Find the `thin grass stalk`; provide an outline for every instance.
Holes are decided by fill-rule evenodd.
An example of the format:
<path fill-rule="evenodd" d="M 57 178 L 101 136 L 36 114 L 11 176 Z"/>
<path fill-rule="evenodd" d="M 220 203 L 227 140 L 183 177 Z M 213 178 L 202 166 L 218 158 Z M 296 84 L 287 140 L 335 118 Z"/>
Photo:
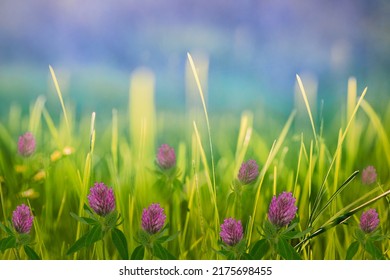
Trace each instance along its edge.
<path fill-rule="evenodd" d="M 50 132 L 52 138 L 53 138 L 57 145 L 57 148 L 62 148 L 63 146 L 63 144 L 60 139 L 58 131 L 50 115 L 46 109 L 44 107 L 42 113 L 47 125 Z"/>
<path fill-rule="evenodd" d="M 344 223 L 352 217 L 355 213 L 368 206 L 380 199 L 390 194 L 390 190 L 387 191 L 379 195 L 348 211 L 347 209 L 351 207 L 359 201 L 363 200 L 371 194 L 377 190 L 375 189 L 353 203 L 344 208 L 338 212 L 320 227 L 294 247 L 298 248 L 306 243 L 306 242 L 315 237 L 340 224 Z"/>
<path fill-rule="evenodd" d="M 204 149 L 203 148 L 198 130 L 195 122 L 193 123 L 194 127 L 194 130 L 196 137 L 202 162 L 205 168 L 206 176 L 207 181 L 208 179 L 208 184 L 210 196 L 211 198 L 211 202 L 214 207 L 214 213 L 215 233 L 217 233 L 219 228 L 219 223 L 220 225 L 219 219 L 217 203 L 217 199 L 216 190 L 213 186 L 210 180 L 209 168 L 208 167 L 207 160 Z"/>
<path fill-rule="evenodd" d="M 250 220 L 248 233 L 249 233 L 248 241 L 250 243 L 253 232 L 254 223 L 257 211 L 257 208 L 259 200 L 261 189 L 264 179 L 266 173 L 271 163 L 275 157 L 285 139 L 293 121 L 296 113 L 294 110 L 290 115 L 277 140 L 274 141 L 271 148 L 264 166 L 261 170 L 259 175 L 260 179 L 259 184 L 258 182 L 257 188 L 252 215 Z M 249 243 L 247 244 L 249 247 Z"/>
<path fill-rule="evenodd" d="M 305 90 L 301 79 L 299 75 L 296 75 L 296 77 L 304 102 L 307 110 L 311 125 L 316 146 L 318 149 L 318 140 L 315 126 L 314 121 L 311 110 L 308 100 L 307 95 Z"/>
<path fill-rule="evenodd" d="M 4 221 L 5 223 L 7 220 L 6 216 L 5 207 L 3 194 L 2 187 L 2 183 L 0 179 L 0 198 L 3 215 Z"/>
<path fill-rule="evenodd" d="M 36 218 L 33 219 L 33 224 L 37 241 L 38 246 L 39 248 L 39 252 L 42 258 L 43 260 L 45 255 L 45 253 L 44 255 L 46 248 L 43 239 L 41 235 L 41 232 L 40 227 Z M 30 209 L 34 209 L 31 206 L 29 199 L 27 199 L 27 204 Z"/>
<path fill-rule="evenodd" d="M 243 113 L 241 117 L 240 129 L 239 132 L 237 141 L 235 157 L 235 161 L 234 174 L 238 174 L 239 169 L 241 164 L 243 161 L 249 145 L 253 130 L 252 126 L 253 120 L 253 115 L 248 113 Z"/>
<path fill-rule="evenodd" d="M 30 116 L 29 127 L 29 131 L 33 133 L 35 135 L 37 134 L 40 124 L 41 117 L 45 102 L 45 98 L 43 96 L 39 96 L 36 101 L 31 112 Z"/>
<path fill-rule="evenodd" d="M 212 180 L 213 184 L 214 192 L 216 192 L 215 170 L 214 157 L 212 139 L 208 113 L 206 105 L 202 88 L 196 69 L 196 68 L 191 55 L 187 52 L 188 59 L 198 88 L 202 103 L 205 115 L 206 124 L 208 132 L 208 136 L 210 149 L 211 162 L 212 176 Z"/>
<path fill-rule="evenodd" d="M 379 137 L 379 141 L 378 141 L 383 147 L 388 166 L 390 166 L 390 143 L 387 135 L 386 130 L 382 124 L 380 119 L 378 115 L 377 115 L 375 111 L 367 101 L 363 100 L 361 104 L 361 106 L 363 110 L 369 118 L 374 127 L 377 132 Z"/>
<path fill-rule="evenodd" d="M 300 148 L 298 156 L 298 160 L 297 164 L 296 173 L 294 184 L 292 192 L 294 197 L 296 197 L 296 190 L 298 183 L 299 174 L 301 163 L 304 146 L 303 143 L 303 134 L 302 132 L 301 137 Z"/>
<path fill-rule="evenodd" d="M 55 73 L 51 65 L 49 65 L 50 72 L 55 86 L 56 91 L 60 101 L 64 116 L 66 125 L 68 130 L 69 135 L 70 133 L 70 126 L 68 118 L 68 116 L 65 105 L 63 100 L 63 96 L 60 89 Z"/>
<path fill-rule="evenodd" d="M 329 176 L 335 162 L 337 155 L 341 149 L 345 138 L 349 130 L 349 128 L 365 96 L 367 92 L 367 87 L 366 87 L 363 92 L 353 112 L 344 132 L 342 135 L 341 139 L 337 146 L 336 150 L 333 156 L 332 160 L 325 177 L 316 197 L 314 204 L 314 208 L 312 214 L 311 216 L 310 214 L 309 220 L 308 227 L 311 227 L 313 220 L 313 214 L 315 214 L 320 204 L 323 195 L 325 190 L 324 190 L 326 182 Z"/>

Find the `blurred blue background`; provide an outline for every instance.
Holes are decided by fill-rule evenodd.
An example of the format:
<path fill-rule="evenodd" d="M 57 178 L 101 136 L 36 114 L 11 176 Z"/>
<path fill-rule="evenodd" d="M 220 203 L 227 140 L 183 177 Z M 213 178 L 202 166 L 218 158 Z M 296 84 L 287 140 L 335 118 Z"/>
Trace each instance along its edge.
<path fill-rule="evenodd" d="M 1 0 L 0 5 L 0 96 L 2 113 L 12 103 L 23 103 L 27 105 L 39 95 L 53 96 L 53 102 L 57 102 L 49 75 L 48 64 L 52 65 L 58 76 L 66 99 L 75 101 L 79 109 L 92 110 L 105 107 L 109 113 L 112 107 L 120 108 L 127 105 L 130 74 L 139 67 L 146 66 L 154 72 L 156 80 L 156 97 L 158 109 L 183 109 L 185 102 L 185 66 L 188 52 L 199 54 L 208 59 L 208 98 L 210 108 L 215 111 L 254 109 L 261 101 L 276 110 L 291 109 L 294 95 L 295 73 L 310 77 L 317 84 L 319 98 L 329 103 L 346 94 L 347 81 L 350 76 L 357 77 L 359 93 L 365 86 L 369 87 L 368 99 L 375 103 L 388 96 L 390 85 L 388 75 L 390 71 L 390 0 L 332 0 L 324 1 L 302 0 L 298 1 L 200 0 L 145 0 L 141 1 L 127 0 L 100 1 L 84 0 L 53 1 L 49 0 L 27 1 Z"/>

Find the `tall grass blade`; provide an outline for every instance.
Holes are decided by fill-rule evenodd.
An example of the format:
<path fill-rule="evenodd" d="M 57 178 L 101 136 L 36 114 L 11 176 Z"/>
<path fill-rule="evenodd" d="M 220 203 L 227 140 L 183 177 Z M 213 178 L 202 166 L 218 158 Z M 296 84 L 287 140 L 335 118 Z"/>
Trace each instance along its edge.
<path fill-rule="evenodd" d="M 248 233 L 249 233 L 248 241 L 250 243 L 253 232 L 253 228 L 260 196 L 261 189 L 264 179 L 266 173 L 271 163 L 275 157 L 282 145 L 286 137 L 288 132 L 290 129 L 296 113 L 294 110 L 290 115 L 279 136 L 277 140 L 275 140 L 271 148 L 266 162 L 261 170 L 259 175 L 260 179 L 258 186 L 257 184 L 257 189 L 254 204 L 252 215 L 250 220 Z"/>
<path fill-rule="evenodd" d="M 131 75 L 129 93 L 129 125 L 130 139 L 134 154 L 134 156 L 138 157 L 140 168 L 143 169 L 146 159 L 148 159 L 154 155 L 155 145 L 156 114 L 155 109 L 155 77 L 153 72 L 146 68 L 138 68 Z"/>
<path fill-rule="evenodd" d="M 332 169 L 335 162 L 340 149 L 341 149 L 345 138 L 348 132 L 352 122 L 367 92 L 367 86 L 362 93 L 362 94 L 359 99 L 357 104 L 355 107 L 350 119 L 338 144 L 330 165 L 323 181 L 322 185 L 321 185 L 313 205 L 313 211 L 310 216 L 309 219 L 308 227 L 311 227 L 313 220 L 314 214 L 315 216 L 317 212 L 321 202 L 323 196 L 325 192 L 325 186 Z"/>
<path fill-rule="evenodd" d="M 211 201 L 212 204 L 214 209 L 214 219 L 215 233 L 217 233 L 219 228 L 219 223 L 220 225 L 219 219 L 217 201 L 217 197 L 215 188 L 213 188 L 213 186 L 210 180 L 209 168 L 208 167 L 207 160 L 201 141 L 197 127 L 195 121 L 194 124 L 194 130 L 198 143 L 200 153 L 203 165 L 204 165 L 207 176 L 206 177 L 208 181 L 209 193 L 210 193 Z"/>
<path fill-rule="evenodd" d="M 43 116 L 49 129 L 51 135 L 54 140 L 57 144 L 58 149 L 59 148 L 62 148 L 63 144 L 60 140 L 59 134 L 57 129 L 55 125 L 46 108 L 43 108 Z"/>
<path fill-rule="evenodd" d="M 208 133 L 209 143 L 210 147 L 211 163 L 212 175 L 212 179 L 214 191 L 215 191 L 216 186 L 215 175 L 215 169 L 213 147 L 211 133 L 210 125 L 209 120 L 208 113 L 204 97 L 204 95 L 197 71 L 191 55 L 187 52 L 188 59 L 198 88 L 202 103 L 205 115 L 206 122 Z"/>
<path fill-rule="evenodd" d="M 63 96 L 60 89 L 57 78 L 56 77 L 55 73 L 52 67 L 52 66 L 49 65 L 50 72 L 54 83 L 55 87 L 56 90 L 60 101 L 64 116 L 66 125 L 69 133 L 70 133 L 70 126 L 68 118 L 68 116 L 65 105 L 63 100 Z"/>
<path fill-rule="evenodd" d="M 237 141 L 236 148 L 235 161 L 235 165 L 234 174 L 238 174 L 239 169 L 243 161 L 248 148 L 249 144 L 252 134 L 253 128 L 252 129 L 253 118 L 253 114 L 249 113 L 250 112 L 246 112 L 242 114 L 241 119 L 239 134 Z"/>
<path fill-rule="evenodd" d="M 359 173 L 359 171 L 355 171 L 354 173 L 349 176 L 337 190 L 328 200 L 321 210 L 320 209 L 316 215 L 315 215 L 313 219 L 313 224 L 319 216 L 327 209 L 331 202 L 335 199 L 337 195 L 341 193 L 349 184 Z"/>
<path fill-rule="evenodd" d="M 316 147 L 318 147 L 318 143 L 317 134 L 315 126 L 314 121 L 309 103 L 306 92 L 301 79 L 299 75 L 296 75 L 296 77 L 302 96 L 304 100 L 305 105 L 308 112 L 309 117 L 313 133 L 314 139 L 315 139 Z"/>
<path fill-rule="evenodd" d="M 113 109 L 112 112 L 112 125 L 111 144 L 111 152 L 113 160 L 114 167 L 116 173 L 118 166 L 118 111 L 115 109 Z"/>
<path fill-rule="evenodd" d="M 30 115 L 29 130 L 30 131 L 35 135 L 37 134 L 39 128 L 40 122 L 41 117 L 45 102 L 45 98 L 43 96 L 39 96 L 34 105 Z"/>
<path fill-rule="evenodd" d="M 385 129 L 381 122 L 381 121 L 379 117 L 375 111 L 370 105 L 367 101 L 363 100 L 361 106 L 363 110 L 369 118 L 374 127 L 378 134 L 379 138 L 378 142 L 383 146 L 384 151 L 388 166 L 390 166 L 390 143 Z"/>
<path fill-rule="evenodd" d="M 389 190 L 384 193 L 375 197 L 364 203 L 351 210 L 340 215 L 340 211 L 335 218 L 332 217 L 331 219 L 322 226 L 315 231 L 313 233 L 298 244 L 294 247 L 298 247 L 310 239 L 321 234 L 334 227 L 340 224 L 344 223 L 349 219 L 350 219 L 352 215 L 364 208 L 372 204 L 378 200 L 389 195 L 390 195 L 390 190 Z"/>

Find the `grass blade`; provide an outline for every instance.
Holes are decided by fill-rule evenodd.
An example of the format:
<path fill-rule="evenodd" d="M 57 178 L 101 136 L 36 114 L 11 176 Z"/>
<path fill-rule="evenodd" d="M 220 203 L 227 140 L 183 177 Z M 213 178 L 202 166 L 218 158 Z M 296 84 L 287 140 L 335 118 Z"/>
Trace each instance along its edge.
<path fill-rule="evenodd" d="M 308 100 L 307 95 L 305 90 L 301 79 L 299 75 L 296 75 L 296 78 L 303 98 L 305 103 L 306 109 L 307 109 L 311 125 L 313 132 L 314 137 L 316 145 L 317 148 L 318 146 L 318 142 L 316 130 L 315 126 L 314 121 L 311 110 Z"/>
<path fill-rule="evenodd" d="M 313 219 L 313 224 L 319 216 L 326 210 L 329 205 L 334 199 L 337 195 L 341 193 L 349 184 L 359 173 L 359 171 L 355 171 L 354 173 L 349 176 L 346 180 L 328 200 L 321 210 L 320 209 L 316 215 L 315 215 Z"/>
<path fill-rule="evenodd" d="M 369 103 L 364 100 L 361 104 L 361 106 L 363 110 L 370 119 L 370 120 L 378 134 L 379 138 L 378 143 L 382 144 L 387 162 L 388 165 L 390 165 L 390 143 L 385 129 L 383 126 L 379 117 L 376 113 L 374 109 L 371 107 Z"/>
<path fill-rule="evenodd" d="M 50 72 L 54 83 L 55 87 L 56 90 L 60 101 L 64 116 L 67 128 L 69 133 L 70 133 L 70 126 L 66 109 L 63 99 L 63 98 L 55 73 L 52 67 L 52 66 L 49 65 Z"/>
<path fill-rule="evenodd" d="M 341 149 L 345 138 L 347 134 L 355 116 L 367 92 L 367 86 L 362 93 L 356 105 L 347 125 L 343 134 L 342 135 L 335 152 L 330 165 L 324 179 L 322 184 L 321 185 L 313 205 L 313 211 L 310 216 L 309 219 L 308 227 L 311 227 L 313 222 L 313 218 L 316 213 L 321 201 L 323 196 L 325 192 L 325 185 L 328 178 L 335 162 L 340 149 Z"/>
<path fill-rule="evenodd" d="M 257 188 L 255 199 L 253 212 L 250 220 L 248 234 L 249 232 L 248 242 L 248 246 L 251 241 L 251 239 L 253 231 L 253 227 L 257 211 L 258 203 L 260 195 L 261 189 L 265 176 L 266 173 L 272 161 L 275 157 L 286 137 L 288 132 L 290 129 L 296 113 L 293 111 L 290 115 L 278 138 L 278 140 L 274 141 L 265 164 L 260 172 L 259 177 L 261 178 Z"/>
<path fill-rule="evenodd" d="M 354 215 L 355 213 L 368 206 L 380 199 L 388 195 L 390 195 L 390 190 L 389 190 L 377 196 L 368 201 L 349 211 L 342 214 L 341 215 L 339 211 L 335 216 L 337 217 L 333 217 L 330 219 L 323 225 L 319 228 L 312 234 L 303 240 L 298 244 L 295 246 L 296 248 L 300 246 L 310 239 L 321 234 L 325 232 L 331 228 L 343 223 L 344 223 Z"/>
<path fill-rule="evenodd" d="M 209 120 L 208 113 L 206 105 L 202 88 L 196 69 L 196 68 L 191 55 L 187 53 L 188 58 L 198 88 L 202 103 L 205 115 L 206 122 L 208 133 L 209 143 L 210 147 L 211 163 L 212 175 L 212 179 L 214 191 L 215 191 L 216 184 L 215 179 L 215 169 L 213 151 L 213 147 L 212 142 L 210 125 Z"/>

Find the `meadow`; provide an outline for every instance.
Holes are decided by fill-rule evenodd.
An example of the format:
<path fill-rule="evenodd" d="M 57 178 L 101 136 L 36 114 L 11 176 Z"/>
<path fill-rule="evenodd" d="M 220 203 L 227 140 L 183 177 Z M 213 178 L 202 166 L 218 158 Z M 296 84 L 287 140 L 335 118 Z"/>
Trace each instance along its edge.
<path fill-rule="evenodd" d="M 222 259 L 331 259 L 390 259 L 390 230 L 388 220 L 390 210 L 389 189 L 390 144 L 388 136 L 390 125 L 390 103 L 377 110 L 365 99 L 371 93 L 366 89 L 357 93 L 357 81 L 351 78 L 337 109 L 323 106 L 318 110 L 314 110 L 318 101 L 308 96 L 301 78 L 297 75 L 297 102 L 287 119 L 267 110 L 262 103 L 256 112 L 245 111 L 239 116 L 227 112 L 214 114 L 208 110 L 200 74 L 193 59 L 188 54 L 189 78 L 195 93 L 194 100 L 184 112 L 159 112 L 154 104 L 153 79 L 148 71 L 142 70 L 134 74 L 130 82 L 129 104 L 126 110 L 107 108 L 111 113 L 111 119 L 101 118 L 99 112 L 84 112 L 77 116 L 72 100 L 64 100 L 54 69 L 50 67 L 50 72 L 61 111 L 55 112 L 46 107 L 44 95 L 33 102 L 26 115 L 18 105 L 13 105 L 0 123 L 0 224 L 0 259 L 155 259 L 205 260 Z M 108 207 L 109 213 L 99 214 L 88 198 L 95 183 L 103 183 L 114 191 L 115 209 Z M 271 216 L 284 216 L 279 212 L 271 213 L 270 202 L 284 192 L 291 194 L 296 211 L 286 222 L 277 224 Z M 13 220 L 13 211 L 21 204 L 28 205 L 34 217 L 31 230 L 20 234 Z M 156 230 L 145 227 L 144 209 L 157 202 L 164 210 L 165 220 Z M 18 153 L 18 138 L 28 130 L 34 137 L 37 144 L 32 154 L 25 155 Z M 159 157 L 159 147 L 166 143 L 174 150 L 175 162 L 165 167 Z M 238 233 L 226 242 L 221 227 L 229 217 L 240 222 L 242 229 L 236 225 L 226 229 Z M 374 208 L 379 218 L 379 224 L 364 226 L 362 213 Z M 243 175 L 241 168 L 250 159 L 257 163 L 256 169 Z M 364 172 L 370 166 L 374 167 L 370 179 L 365 178 Z"/>

